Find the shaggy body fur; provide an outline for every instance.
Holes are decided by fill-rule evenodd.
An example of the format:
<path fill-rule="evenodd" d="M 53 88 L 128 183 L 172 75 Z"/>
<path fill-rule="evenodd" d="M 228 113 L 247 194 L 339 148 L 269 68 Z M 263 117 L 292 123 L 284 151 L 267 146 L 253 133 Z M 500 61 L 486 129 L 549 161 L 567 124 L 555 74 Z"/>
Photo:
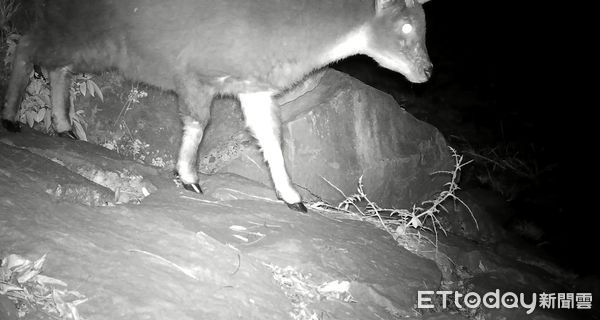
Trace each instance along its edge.
<path fill-rule="evenodd" d="M 36 28 L 22 38 L 16 52 L 11 80 L 2 114 L 3 125 L 16 131 L 15 118 L 19 102 L 33 64 L 40 64 L 51 70 L 50 75 L 54 126 L 59 133 L 70 130 L 66 96 L 71 72 L 89 72 L 117 69 L 126 77 L 176 92 L 184 126 L 184 132 L 177 167 L 185 187 L 200 192 L 195 166 L 197 149 L 210 116 L 210 106 L 215 95 L 232 95 L 239 98 L 248 126 L 258 140 L 268 163 L 277 193 L 287 203 L 296 209 L 305 210 L 286 172 L 281 151 L 278 112 L 272 96 L 292 86 L 313 71 L 339 59 L 359 53 L 369 54 L 386 67 L 402 73 L 413 82 L 424 82 L 429 76 L 430 65 L 424 46 L 424 16 L 420 4 L 408 8 L 403 1 L 383 0 L 370 1 L 360 0 L 170 0 L 47 0 L 44 19 Z M 402 34 L 400 28 L 406 22 L 416 27 L 412 34 Z"/>

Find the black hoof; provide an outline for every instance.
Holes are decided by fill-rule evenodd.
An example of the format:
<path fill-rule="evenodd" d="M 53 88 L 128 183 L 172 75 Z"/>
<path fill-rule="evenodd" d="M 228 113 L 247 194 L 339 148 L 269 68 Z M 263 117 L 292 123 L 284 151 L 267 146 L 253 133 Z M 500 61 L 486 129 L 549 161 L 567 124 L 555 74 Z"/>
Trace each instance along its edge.
<path fill-rule="evenodd" d="M 301 212 L 303 213 L 307 213 L 307 209 L 303 203 L 301 202 L 300 202 L 292 204 L 286 203 L 289 208 L 295 211 Z"/>
<path fill-rule="evenodd" d="M 3 127 L 9 131 L 12 132 L 19 132 L 20 130 L 20 126 L 18 122 L 2 119 L 1 122 Z"/>
<path fill-rule="evenodd" d="M 185 189 L 199 194 L 203 194 L 203 192 L 199 184 L 197 183 L 187 184 L 183 183 L 184 190 Z"/>
<path fill-rule="evenodd" d="M 74 140 L 79 140 L 79 139 L 72 130 L 71 130 L 63 132 L 59 133 L 58 132 L 58 136 L 64 138 L 68 138 Z"/>

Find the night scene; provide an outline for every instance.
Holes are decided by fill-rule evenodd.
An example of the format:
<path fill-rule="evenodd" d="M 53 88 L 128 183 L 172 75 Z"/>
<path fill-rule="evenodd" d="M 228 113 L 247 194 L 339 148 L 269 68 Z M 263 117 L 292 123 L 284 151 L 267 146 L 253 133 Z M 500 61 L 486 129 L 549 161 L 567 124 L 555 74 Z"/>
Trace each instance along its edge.
<path fill-rule="evenodd" d="M 589 64 L 580 54 L 574 36 L 585 28 L 575 24 L 575 11 L 565 4 L 470 0 L 0 0 L 0 207 L 0 320 L 235 319 L 290 320 L 506 320 L 510 319 L 557 320 L 600 319 L 593 297 L 600 295 L 599 264 L 593 255 L 597 241 L 593 126 L 589 101 L 579 101 L 588 78 L 575 75 Z"/>

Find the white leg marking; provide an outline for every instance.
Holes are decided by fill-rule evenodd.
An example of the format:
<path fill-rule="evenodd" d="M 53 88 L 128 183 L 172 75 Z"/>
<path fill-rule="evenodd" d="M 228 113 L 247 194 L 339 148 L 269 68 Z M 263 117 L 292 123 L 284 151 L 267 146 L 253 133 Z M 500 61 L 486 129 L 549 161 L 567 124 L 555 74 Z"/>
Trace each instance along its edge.
<path fill-rule="evenodd" d="M 203 133 L 203 128 L 198 121 L 192 120 L 184 120 L 184 124 L 183 135 L 177 163 L 177 170 L 182 182 L 188 184 L 196 183 L 198 179 L 197 175 L 197 171 L 195 167 L 198 147 L 202 139 Z"/>
<path fill-rule="evenodd" d="M 285 167 L 284 159 L 282 153 L 280 137 L 280 120 L 276 113 L 278 106 L 274 103 L 271 92 L 259 92 L 257 93 L 245 93 L 239 95 L 242 110 L 246 119 L 246 123 L 253 134 L 258 141 L 263 153 L 266 162 L 268 163 L 274 185 L 277 192 L 284 201 L 289 204 L 293 204 L 301 202 L 301 198 L 299 194 L 293 187 Z"/>

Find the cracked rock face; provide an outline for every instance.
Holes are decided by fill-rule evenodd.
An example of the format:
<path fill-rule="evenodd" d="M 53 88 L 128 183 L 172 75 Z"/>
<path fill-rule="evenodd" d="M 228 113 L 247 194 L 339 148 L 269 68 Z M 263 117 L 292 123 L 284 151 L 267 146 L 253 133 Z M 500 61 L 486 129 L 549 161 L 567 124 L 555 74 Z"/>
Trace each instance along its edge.
<path fill-rule="evenodd" d="M 364 189 L 380 204 L 392 206 L 410 206 L 438 190 L 447 177 L 430 177 L 431 173 L 449 168 L 451 161 L 446 143 L 436 128 L 413 117 L 397 104 L 392 97 L 342 73 L 328 69 L 321 77 L 318 85 L 308 87 L 303 94 L 292 92 L 294 99 L 282 99 L 281 111 L 284 153 L 288 170 L 294 182 L 299 185 L 305 199 L 314 199 L 315 195 L 329 201 L 344 199 L 340 193 L 327 183 L 325 178 L 348 195 L 355 192 L 359 178 L 363 176 Z M 199 168 L 202 173 L 233 173 L 271 186 L 268 170 L 254 141 L 244 129 L 241 113 L 235 103 L 215 103 L 212 111 L 213 119 L 206 132 L 199 156 Z"/>

